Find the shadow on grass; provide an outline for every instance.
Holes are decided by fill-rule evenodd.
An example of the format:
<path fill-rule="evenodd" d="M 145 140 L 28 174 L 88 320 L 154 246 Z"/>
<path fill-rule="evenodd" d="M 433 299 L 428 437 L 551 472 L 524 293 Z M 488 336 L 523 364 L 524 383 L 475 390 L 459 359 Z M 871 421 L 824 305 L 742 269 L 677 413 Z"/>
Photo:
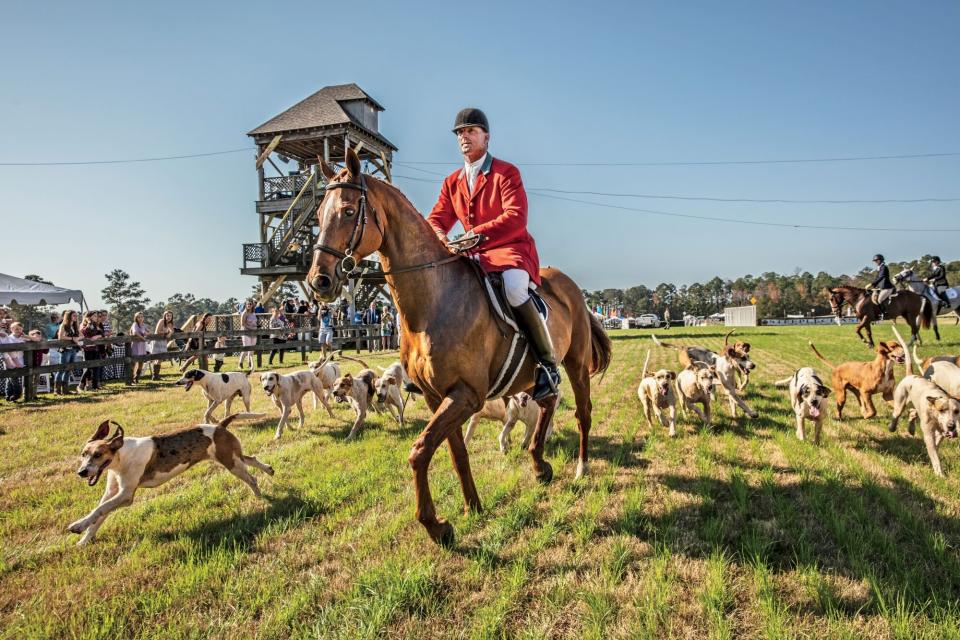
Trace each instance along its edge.
<path fill-rule="evenodd" d="M 326 514 L 329 510 L 317 500 L 304 499 L 298 490 L 290 489 L 280 496 L 264 494 L 268 507 L 248 513 L 207 520 L 191 529 L 160 533 L 159 538 L 167 542 L 174 541 L 186 537 L 193 541 L 193 552 L 205 558 L 219 551 L 250 551 L 254 546 L 258 536 L 268 528 L 276 530 L 287 529 Z"/>
<path fill-rule="evenodd" d="M 949 510 L 908 482 L 894 477 L 888 486 L 825 474 L 809 476 L 792 485 L 749 484 L 737 473 L 724 480 L 666 474 L 650 480 L 694 499 L 681 501 L 683 506 L 650 516 L 640 504 L 626 509 L 610 526 L 611 533 L 634 535 L 655 545 L 666 544 L 673 553 L 705 561 L 719 549 L 743 565 L 759 567 L 775 574 L 811 571 L 816 574 L 840 575 L 865 585 L 863 589 L 842 589 L 827 580 L 811 589 L 816 593 L 799 606 L 817 614 L 841 612 L 848 617 L 867 612 L 887 615 L 891 603 L 903 604 L 912 614 L 932 617 L 955 608 L 960 595 L 960 558 L 948 542 L 960 537 L 960 520 L 944 514 Z"/>
<path fill-rule="evenodd" d="M 680 339 L 687 340 L 722 339 L 727 335 L 727 331 L 704 333 L 689 333 L 679 332 L 672 330 L 650 330 L 640 334 L 626 334 L 618 333 L 614 330 L 607 333 L 608 337 L 613 341 L 649 340 L 651 345 L 654 345 L 649 336 L 654 335 L 663 342 L 671 342 Z M 752 331 L 741 335 L 745 337 L 778 335 L 773 331 Z M 736 340 L 737 333 L 734 333 L 730 340 Z"/>

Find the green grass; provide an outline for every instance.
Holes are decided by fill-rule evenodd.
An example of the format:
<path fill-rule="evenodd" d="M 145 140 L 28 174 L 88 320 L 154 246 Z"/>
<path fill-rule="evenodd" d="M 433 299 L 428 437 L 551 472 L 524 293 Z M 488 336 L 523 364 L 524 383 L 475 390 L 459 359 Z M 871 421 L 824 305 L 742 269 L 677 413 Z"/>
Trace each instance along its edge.
<path fill-rule="evenodd" d="M 408 449 L 429 416 L 422 401 L 411 406 L 403 430 L 384 416 L 372 416 L 357 442 L 343 442 L 353 417 L 344 405 L 335 406 L 335 420 L 308 408 L 306 425 L 272 441 L 277 412 L 257 388 L 253 407 L 270 417 L 233 426 L 246 451 L 276 467 L 276 477 L 258 476 L 267 500 L 258 500 L 234 477 L 212 464 L 201 464 L 159 488 L 140 490 L 134 505 L 111 514 L 94 545 L 78 549 L 64 527 L 94 507 L 103 487 L 89 488 L 74 475 L 77 452 L 102 419 L 115 419 L 132 435 L 159 433 L 194 422 L 202 415 L 202 397 L 170 385 L 174 374 L 132 390 L 115 386 L 95 396 L 0 407 L 0 638 L 315 638 L 960 638 L 960 456 L 951 440 L 940 448 L 947 479 L 933 477 L 921 439 L 884 429 L 890 409 L 877 397 L 878 418 L 865 422 L 849 400 L 844 423 L 826 420 L 821 446 L 797 441 L 786 393 L 771 384 L 807 364 L 830 376 L 806 346 L 810 338 L 832 362 L 873 357 L 846 326 L 741 329 L 758 367 L 745 398 L 761 417 L 730 419 L 725 405 L 715 407 L 716 428 L 706 432 L 692 419 L 680 422 L 676 439 L 645 425 L 635 392 L 646 351 L 652 348 L 651 366 L 677 369 L 675 353 L 653 347 L 647 331 L 614 331 L 614 364 L 601 383 L 595 380 L 590 476 L 575 483 L 577 439 L 569 386 L 558 414 L 556 434 L 546 449 L 556 477 L 548 487 L 535 482 L 528 454 L 515 446 L 506 456 L 498 452 L 495 424 L 483 422 L 471 444 L 471 462 L 484 507 L 483 513 L 463 515 L 463 500 L 446 451 L 439 451 L 431 466 L 431 487 L 439 512 L 456 526 L 457 542 L 450 550 L 434 546 L 415 519 Z M 724 332 L 720 328 L 674 329 L 663 339 L 718 348 Z M 943 345 L 921 347 L 921 355 L 960 351 L 960 329 L 946 327 Z M 384 366 L 394 359 L 387 355 L 364 359 Z M 876 336 L 887 340 L 889 327 L 880 326 Z"/>

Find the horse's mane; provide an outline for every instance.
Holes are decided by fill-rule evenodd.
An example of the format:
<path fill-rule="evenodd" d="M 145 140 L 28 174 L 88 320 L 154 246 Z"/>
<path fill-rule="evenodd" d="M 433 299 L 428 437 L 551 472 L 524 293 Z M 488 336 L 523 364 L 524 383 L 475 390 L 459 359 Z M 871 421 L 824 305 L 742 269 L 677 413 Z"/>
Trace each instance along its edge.
<path fill-rule="evenodd" d="M 866 289 L 858 287 L 851 285 L 841 285 L 831 288 L 834 290 L 844 290 L 848 291 L 852 293 L 862 293 L 866 291 Z"/>
<path fill-rule="evenodd" d="M 382 195 L 395 200 L 397 205 L 401 208 L 405 207 L 415 214 L 420 223 L 426 231 L 428 231 L 432 238 L 435 234 L 433 229 L 422 214 L 400 189 L 394 185 L 378 177 L 368 174 L 364 174 L 364 179 L 367 181 L 368 189 L 372 187 L 375 192 L 382 188 Z M 349 172 L 346 168 L 339 170 L 331 181 L 347 181 L 350 176 Z"/>

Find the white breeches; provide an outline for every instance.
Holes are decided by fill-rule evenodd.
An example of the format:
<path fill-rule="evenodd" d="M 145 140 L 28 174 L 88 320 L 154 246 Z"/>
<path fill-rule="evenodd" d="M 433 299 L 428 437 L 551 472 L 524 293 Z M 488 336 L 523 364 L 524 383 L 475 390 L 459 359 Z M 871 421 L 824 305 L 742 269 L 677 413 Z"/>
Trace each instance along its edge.
<path fill-rule="evenodd" d="M 881 304 L 887 300 L 891 296 L 895 289 L 879 289 L 876 295 L 876 300 L 878 304 Z"/>
<path fill-rule="evenodd" d="M 530 280 L 529 274 L 523 269 L 509 269 L 503 272 L 502 276 L 504 284 L 506 297 L 509 304 L 514 307 L 520 306 L 529 299 L 528 289 L 532 286 Z"/>

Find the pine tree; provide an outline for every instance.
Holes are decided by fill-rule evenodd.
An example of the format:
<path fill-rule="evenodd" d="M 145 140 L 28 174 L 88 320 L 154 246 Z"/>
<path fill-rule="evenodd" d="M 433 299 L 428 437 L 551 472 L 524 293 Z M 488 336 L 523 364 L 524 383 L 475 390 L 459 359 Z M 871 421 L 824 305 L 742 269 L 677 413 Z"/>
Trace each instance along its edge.
<path fill-rule="evenodd" d="M 139 282 L 130 282 L 130 275 L 121 269 L 115 269 L 109 273 L 105 274 L 108 284 L 101 292 L 103 299 L 110 307 L 112 318 L 113 329 L 115 333 L 125 332 L 131 323 L 134 315 L 138 311 L 144 310 L 149 305 L 150 299 L 146 295 Z"/>

